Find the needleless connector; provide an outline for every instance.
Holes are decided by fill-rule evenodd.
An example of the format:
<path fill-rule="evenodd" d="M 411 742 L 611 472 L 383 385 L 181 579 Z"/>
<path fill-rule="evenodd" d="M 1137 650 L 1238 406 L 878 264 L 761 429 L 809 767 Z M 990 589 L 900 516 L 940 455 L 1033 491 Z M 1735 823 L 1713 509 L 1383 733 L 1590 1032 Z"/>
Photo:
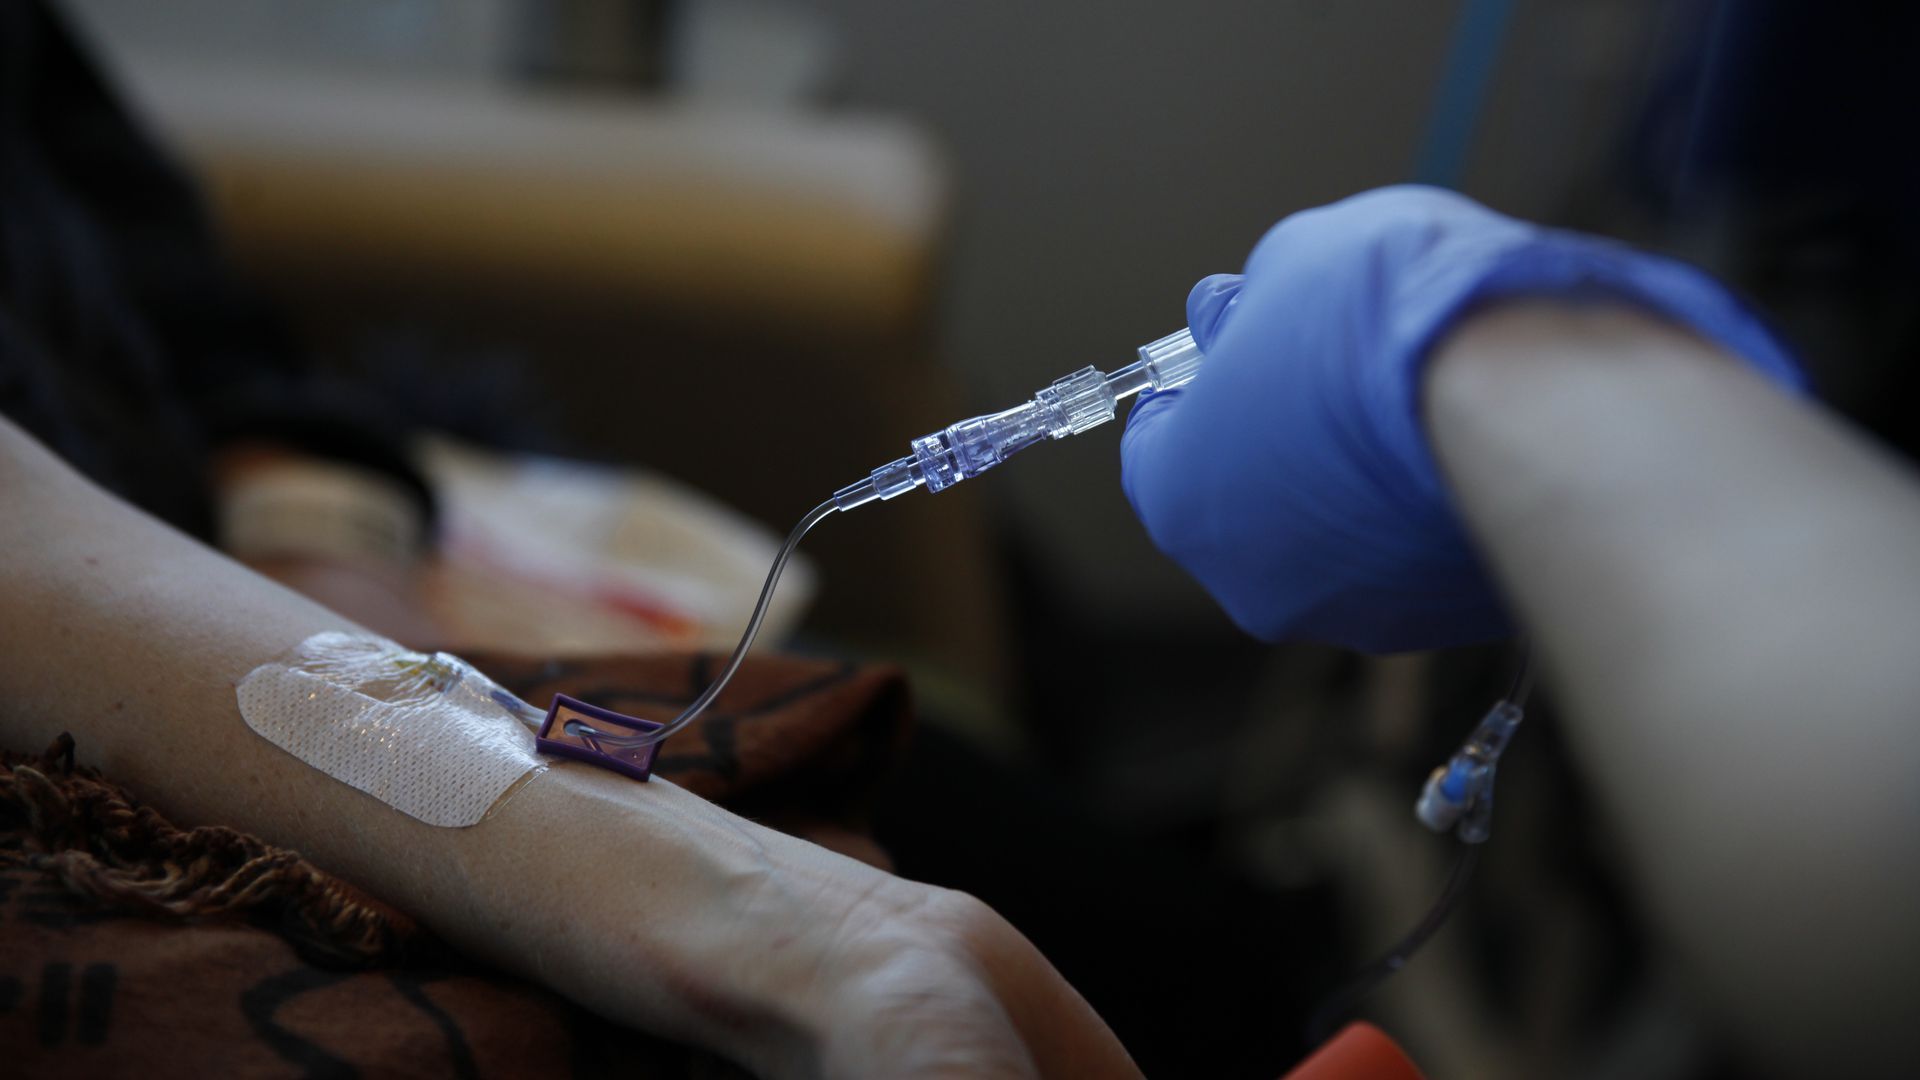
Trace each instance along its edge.
<path fill-rule="evenodd" d="M 964 420 L 912 441 L 912 453 L 873 470 L 867 479 L 838 490 L 831 499 L 835 509 L 846 511 L 877 499 L 891 499 L 922 486 L 935 493 L 1000 464 L 1015 453 L 1044 440 L 1066 438 L 1115 419 L 1119 402 L 1144 390 L 1171 390 L 1187 383 L 1197 372 L 1203 356 L 1187 328 L 1140 347 L 1138 360 L 1108 375 L 1090 366 L 1057 380 L 1037 393 L 1028 403 L 1000 412 Z"/>

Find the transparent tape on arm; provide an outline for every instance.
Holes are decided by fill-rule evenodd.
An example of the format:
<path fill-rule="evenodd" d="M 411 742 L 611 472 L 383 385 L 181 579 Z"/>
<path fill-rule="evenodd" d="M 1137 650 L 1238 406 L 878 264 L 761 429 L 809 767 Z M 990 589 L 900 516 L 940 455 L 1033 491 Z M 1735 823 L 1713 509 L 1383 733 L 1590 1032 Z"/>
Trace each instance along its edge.
<path fill-rule="evenodd" d="M 476 824 L 528 777 L 546 766 L 536 753 L 533 731 L 543 714 L 458 657 L 410 650 L 388 639 L 366 633 L 326 632 L 313 635 L 286 653 L 253 669 L 236 685 L 236 699 L 243 720 L 253 731 L 308 765 L 432 826 L 461 827 Z"/>
<path fill-rule="evenodd" d="M 1140 347 L 1137 360 L 1108 375 L 1090 366 L 1053 382 L 1024 404 L 995 413 L 966 419 L 912 441 L 910 454 L 873 470 L 867 478 L 842 488 L 802 518 L 780 548 L 741 639 L 716 678 L 676 718 L 655 730 L 631 734 L 595 728 L 585 720 L 569 720 L 564 730 L 599 751 L 628 751 L 660 742 L 691 723 L 717 698 L 744 660 L 766 614 L 785 565 L 804 535 L 827 515 L 902 495 L 920 487 L 935 493 L 999 465 L 1014 454 L 1040 442 L 1069 437 L 1114 420 L 1120 402 L 1143 391 L 1176 389 L 1192 379 L 1204 358 L 1187 328 Z"/>

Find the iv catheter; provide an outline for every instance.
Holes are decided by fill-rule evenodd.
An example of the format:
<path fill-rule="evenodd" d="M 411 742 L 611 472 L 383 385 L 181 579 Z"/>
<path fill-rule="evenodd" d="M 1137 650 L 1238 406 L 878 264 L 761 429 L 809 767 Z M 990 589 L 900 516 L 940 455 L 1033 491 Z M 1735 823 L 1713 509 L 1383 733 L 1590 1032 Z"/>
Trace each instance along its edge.
<path fill-rule="evenodd" d="M 812 527 L 835 511 L 848 511 L 871 502 L 895 498 L 922 486 L 935 493 L 1000 464 L 1015 453 L 1045 440 L 1067 438 L 1115 419 L 1119 402 L 1146 390 L 1162 391 L 1178 388 L 1192 379 L 1205 358 L 1187 328 L 1140 347 L 1137 360 L 1109 375 L 1089 366 L 1053 382 L 1024 404 L 995 413 L 966 419 L 912 441 L 910 454 L 873 470 L 867 478 L 842 488 L 803 517 L 780 547 L 740 641 L 719 674 L 675 719 L 654 730 L 632 733 L 606 732 L 578 719 L 567 721 L 565 730 L 597 751 L 632 751 L 659 743 L 684 728 L 711 705 L 741 666 L 767 613 L 779 579 L 796 546 Z"/>

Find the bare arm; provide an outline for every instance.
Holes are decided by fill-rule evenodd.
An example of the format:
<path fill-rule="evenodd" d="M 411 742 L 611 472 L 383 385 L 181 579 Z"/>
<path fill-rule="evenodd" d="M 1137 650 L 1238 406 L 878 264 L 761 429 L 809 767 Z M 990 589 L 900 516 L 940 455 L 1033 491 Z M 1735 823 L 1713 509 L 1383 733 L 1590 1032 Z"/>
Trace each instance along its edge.
<path fill-rule="evenodd" d="M 968 897 L 913 884 L 742 820 L 661 780 L 642 785 L 571 762 L 545 771 L 478 825 L 464 829 L 431 828 L 302 764 L 251 732 L 238 716 L 233 685 L 252 668 L 320 630 L 350 628 L 348 621 L 236 565 L 94 489 L 3 419 L 0 426 L 0 698 L 0 741 L 31 748 L 71 730 L 85 756 L 180 822 L 232 824 L 291 847 L 413 913 L 456 945 L 545 984 L 611 1018 L 708 1045 L 769 1075 L 919 1075 L 957 1067 L 982 1075 L 1131 1075 L 1131 1062 L 1099 1020 L 1019 934 Z"/>
<path fill-rule="evenodd" d="M 1632 313 L 1529 304 L 1504 306 L 1470 320 L 1438 352 L 1428 379 L 1426 409 L 1434 445 L 1471 528 L 1541 650 L 1586 768 L 1626 840 L 1627 855 L 1653 916 L 1749 1047 L 1790 1075 L 1893 1075 L 1920 1054 L 1920 734 L 1920 487 L 1906 469 L 1822 412 L 1787 398 L 1698 338 Z"/>

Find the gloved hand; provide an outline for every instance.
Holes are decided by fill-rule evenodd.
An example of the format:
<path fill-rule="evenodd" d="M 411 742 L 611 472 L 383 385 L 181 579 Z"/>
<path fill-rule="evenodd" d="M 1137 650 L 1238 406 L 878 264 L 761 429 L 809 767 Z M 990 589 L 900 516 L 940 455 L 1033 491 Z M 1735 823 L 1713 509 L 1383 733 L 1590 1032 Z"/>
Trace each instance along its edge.
<path fill-rule="evenodd" d="M 1427 352 L 1471 307 L 1502 296 L 1541 295 L 1627 302 L 1690 327 L 1793 390 L 1804 388 L 1792 357 L 1753 313 L 1712 279 L 1688 266 L 1597 238 L 1516 222 L 1449 191 L 1401 186 L 1370 192 L 1282 220 L 1254 249 L 1243 276 L 1219 275 L 1200 281 L 1188 299 L 1189 325 L 1208 359 L 1186 388 L 1152 395 L 1135 405 L 1122 441 L 1123 487 L 1156 544 L 1197 578 L 1241 627 L 1264 640 L 1309 639 L 1381 653 L 1489 640 L 1510 633 L 1509 619 L 1452 506 L 1420 422 L 1420 377 Z"/>

